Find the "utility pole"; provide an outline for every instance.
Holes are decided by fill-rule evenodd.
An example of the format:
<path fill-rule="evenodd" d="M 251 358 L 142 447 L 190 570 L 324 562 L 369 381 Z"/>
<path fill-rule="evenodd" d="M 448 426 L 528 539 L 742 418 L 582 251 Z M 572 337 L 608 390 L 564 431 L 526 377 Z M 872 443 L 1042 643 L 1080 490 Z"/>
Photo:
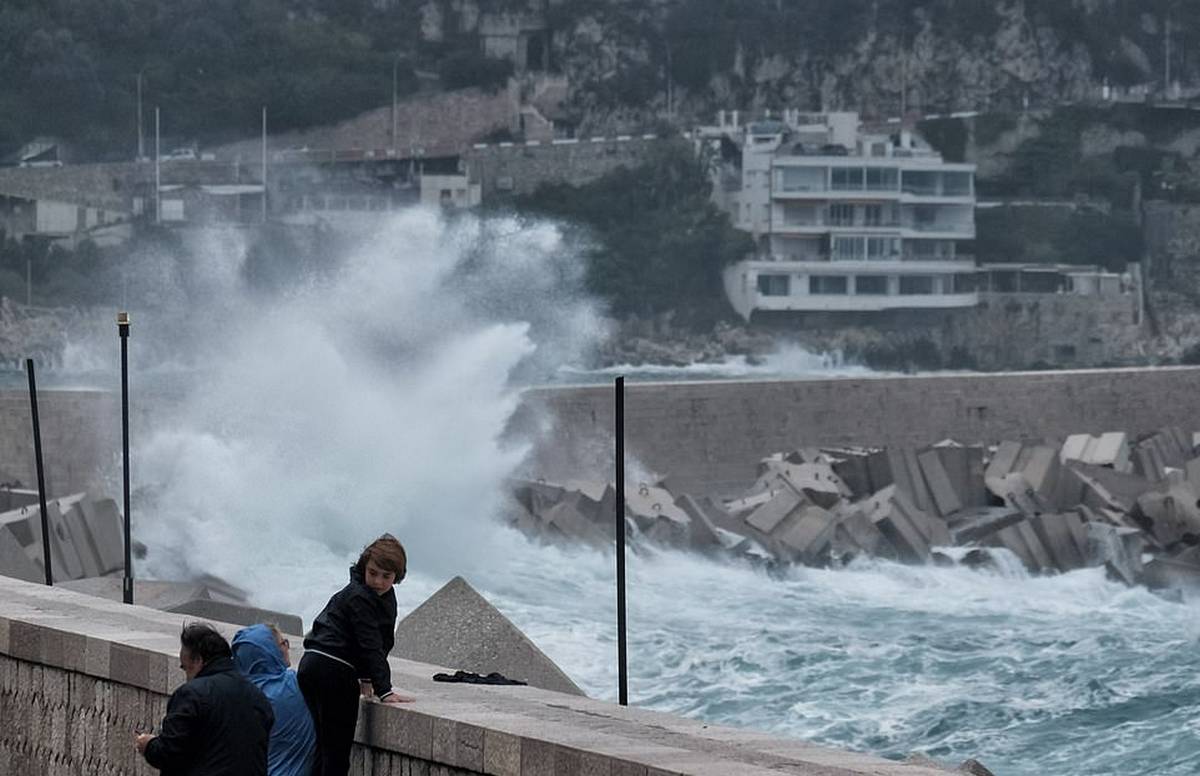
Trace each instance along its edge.
<path fill-rule="evenodd" d="M 625 562 L 626 544 L 624 472 L 625 460 L 624 429 L 624 376 L 618 376 L 614 383 L 615 489 L 616 573 L 618 661 L 618 703 L 623 706 L 628 705 L 627 655 L 626 579 Z"/>
<path fill-rule="evenodd" d="M 142 100 L 143 88 L 143 72 L 139 71 L 137 77 L 137 162 L 141 162 L 144 157 L 143 113 L 143 104 Z"/>
<path fill-rule="evenodd" d="M 1164 14 L 1164 86 L 1163 93 L 1164 97 L 1169 97 L 1171 86 L 1171 30 L 1170 5 L 1168 4 Z"/>
<path fill-rule="evenodd" d="M 261 168 L 262 190 L 262 222 L 266 224 L 268 215 L 267 192 L 267 109 L 265 105 L 262 108 L 262 151 Z"/>
<path fill-rule="evenodd" d="M 160 110 L 157 105 L 155 108 L 155 223 L 160 224 L 162 219 L 161 200 L 161 163 Z"/>
<path fill-rule="evenodd" d="M 123 603 L 133 604 L 133 578 L 131 540 L 130 466 L 129 445 L 129 401 L 128 378 L 128 343 L 130 324 L 128 312 L 118 312 L 117 322 L 121 348 L 122 439 L 124 528 L 124 543 Z"/>
<path fill-rule="evenodd" d="M 397 54 L 393 61 L 392 74 L 392 92 L 391 115 L 391 137 L 390 148 L 394 157 L 397 146 L 398 124 L 398 74 L 397 69 L 401 55 Z"/>

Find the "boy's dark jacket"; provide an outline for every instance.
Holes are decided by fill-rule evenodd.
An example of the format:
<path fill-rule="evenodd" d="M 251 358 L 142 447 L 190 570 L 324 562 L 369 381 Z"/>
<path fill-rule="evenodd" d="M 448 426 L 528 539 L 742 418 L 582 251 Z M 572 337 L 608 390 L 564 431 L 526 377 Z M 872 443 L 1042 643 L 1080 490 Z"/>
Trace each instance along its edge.
<path fill-rule="evenodd" d="M 390 589 L 383 595 L 377 594 L 365 584 L 362 572 L 356 567 L 350 567 L 350 583 L 333 596 L 314 621 L 312 628 L 304 641 L 304 649 L 322 652 L 341 659 L 353 665 L 361 679 L 369 679 L 377 697 L 382 698 L 391 693 L 391 671 L 386 659 L 394 644 L 394 632 L 397 608 L 394 590 Z"/>

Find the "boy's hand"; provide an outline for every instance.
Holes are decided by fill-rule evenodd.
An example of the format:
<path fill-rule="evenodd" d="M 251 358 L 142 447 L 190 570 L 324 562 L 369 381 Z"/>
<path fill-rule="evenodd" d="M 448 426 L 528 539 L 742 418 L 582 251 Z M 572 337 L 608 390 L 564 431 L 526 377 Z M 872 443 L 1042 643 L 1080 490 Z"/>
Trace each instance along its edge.
<path fill-rule="evenodd" d="M 143 733 L 139 734 L 135 734 L 134 742 L 136 751 L 140 754 L 144 754 L 146 748 L 148 744 L 155 736 L 149 733 Z"/>
<path fill-rule="evenodd" d="M 415 702 L 416 699 L 411 697 L 403 696 L 393 692 L 381 700 L 382 702 L 387 704 L 396 705 Z"/>
<path fill-rule="evenodd" d="M 372 685 L 370 681 L 360 680 L 360 696 L 369 698 L 374 697 L 374 693 Z"/>

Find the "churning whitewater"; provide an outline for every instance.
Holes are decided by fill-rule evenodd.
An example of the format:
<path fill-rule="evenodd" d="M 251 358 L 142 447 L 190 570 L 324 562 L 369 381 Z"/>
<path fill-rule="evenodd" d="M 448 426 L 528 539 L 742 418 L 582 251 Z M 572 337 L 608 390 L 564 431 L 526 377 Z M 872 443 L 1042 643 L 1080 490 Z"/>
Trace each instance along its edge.
<path fill-rule="evenodd" d="M 184 374 L 135 453 L 135 533 L 150 549 L 138 574 L 176 579 L 209 571 L 253 591 L 256 603 L 313 617 L 364 542 L 386 530 L 398 534 L 410 549 L 410 575 L 397 590 L 402 615 L 458 573 L 483 592 L 592 695 L 612 699 L 616 695 L 613 554 L 533 545 L 497 519 L 506 483 L 536 441 L 501 438 L 523 383 L 547 381 L 579 366 L 604 335 L 601 312 L 582 292 L 583 261 L 552 225 L 468 218 L 447 222 L 438 214 L 415 210 L 382 221 L 371 241 L 349 243 L 318 272 L 304 272 L 270 293 L 248 286 L 242 270 L 248 248 L 233 232 L 205 237 L 202 266 L 183 279 L 165 272 L 154 289 L 129 296 L 138 329 L 141 374 Z M 1192 774 L 1200 771 L 1200 622 L 1196 604 L 1171 602 L 1108 582 L 1098 569 L 1050 577 L 868 562 L 837 571 L 798 569 L 781 576 L 677 553 L 642 551 L 629 558 L 630 701 L 643 706 L 895 757 L 918 751 L 949 763 L 976 756 L 998 774 Z"/>

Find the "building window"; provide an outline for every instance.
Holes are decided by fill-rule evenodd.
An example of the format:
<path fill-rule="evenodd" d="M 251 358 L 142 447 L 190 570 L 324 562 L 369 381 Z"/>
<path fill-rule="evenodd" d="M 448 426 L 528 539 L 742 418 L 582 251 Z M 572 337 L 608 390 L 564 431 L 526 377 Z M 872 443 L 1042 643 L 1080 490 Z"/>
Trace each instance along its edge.
<path fill-rule="evenodd" d="M 898 187 L 898 170 L 895 168 L 867 168 L 865 173 L 866 183 L 866 189 L 874 191 L 895 191 Z"/>
<path fill-rule="evenodd" d="M 910 260 L 954 260 L 954 243 L 950 241 L 928 240 L 910 240 L 905 242 L 905 249 L 906 257 Z"/>
<path fill-rule="evenodd" d="M 899 293 L 902 295 L 929 295 L 934 293 L 934 276 L 929 276 L 913 275 L 913 276 L 900 276 Z"/>
<path fill-rule="evenodd" d="M 780 171 L 779 188 L 784 191 L 818 191 L 825 190 L 825 169 L 812 167 L 785 167 Z"/>
<path fill-rule="evenodd" d="M 783 220 L 785 225 L 802 226 L 810 226 L 818 224 L 817 210 L 815 205 L 810 205 L 790 203 L 783 204 Z"/>
<path fill-rule="evenodd" d="M 757 278 L 757 285 L 759 294 L 766 296 L 788 296 L 790 293 L 790 276 L 783 274 L 760 274 Z"/>
<path fill-rule="evenodd" d="M 865 258 L 864 249 L 865 248 L 864 241 L 861 237 L 851 237 L 839 236 L 832 239 L 832 259 L 836 261 L 849 261 L 862 260 Z"/>
<path fill-rule="evenodd" d="M 809 293 L 813 295 L 846 295 L 848 292 L 848 280 L 846 276 L 837 275 L 833 276 L 821 275 L 813 275 L 809 277 Z"/>
<path fill-rule="evenodd" d="M 886 276 L 872 275 L 864 276 L 860 275 L 855 277 L 855 295 L 886 295 L 888 292 L 888 279 Z"/>
<path fill-rule="evenodd" d="M 943 192 L 945 196 L 965 197 L 971 195 L 972 182 L 970 173 L 964 172 L 945 172 L 943 175 Z"/>
<path fill-rule="evenodd" d="M 906 170 L 904 173 L 902 190 L 907 193 L 919 195 L 938 195 L 938 173 L 931 171 L 916 171 Z"/>
<path fill-rule="evenodd" d="M 832 169 L 832 188 L 836 190 L 862 190 L 864 185 L 864 170 L 860 167 L 836 167 Z"/>
<path fill-rule="evenodd" d="M 897 247 L 898 242 L 895 238 L 869 237 L 866 241 L 866 258 L 873 261 L 894 259 L 898 252 Z"/>
<path fill-rule="evenodd" d="M 869 204 L 864 206 L 864 224 L 867 226 L 877 227 L 882 225 L 883 221 L 883 209 L 881 205 L 875 204 Z"/>
<path fill-rule="evenodd" d="M 834 226 L 852 226 L 854 223 L 854 207 L 849 204 L 834 203 L 830 205 L 829 212 L 829 225 Z"/>

